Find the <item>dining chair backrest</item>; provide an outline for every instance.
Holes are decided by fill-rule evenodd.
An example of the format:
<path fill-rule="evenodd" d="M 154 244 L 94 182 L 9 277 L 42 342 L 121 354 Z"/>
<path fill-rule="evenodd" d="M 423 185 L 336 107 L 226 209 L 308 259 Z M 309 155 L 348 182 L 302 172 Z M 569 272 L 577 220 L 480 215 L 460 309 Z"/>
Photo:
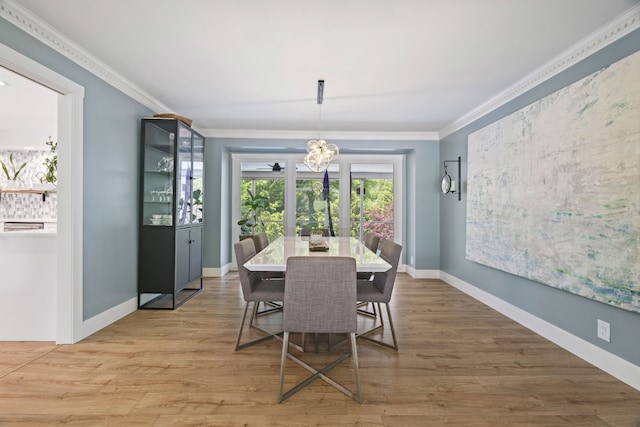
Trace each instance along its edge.
<path fill-rule="evenodd" d="M 330 235 L 329 229 L 325 228 L 301 228 L 300 231 L 300 236 L 303 237 L 309 236 L 312 234 L 321 234 L 325 237 L 329 237 Z"/>
<path fill-rule="evenodd" d="M 390 264 L 391 268 L 385 272 L 375 272 L 373 279 L 373 283 L 383 295 L 379 301 L 387 303 L 390 301 L 394 285 L 401 252 L 402 250 L 402 246 L 390 240 L 382 239 L 379 246 L 380 253 L 380 257 Z"/>
<path fill-rule="evenodd" d="M 266 232 L 262 232 L 252 236 L 252 238 L 254 242 L 256 253 L 260 252 L 261 251 L 269 245 L 268 237 L 267 236 Z"/>
<path fill-rule="evenodd" d="M 365 236 L 364 243 L 365 247 L 366 247 L 375 253 L 377 252 L 380 240 L 380 237 L 372 233 L 367 233 Z"/>
<path fill-rule="evenodd" d="M 301 256 L 288 258 L 285 280 L 283 322 L 284 332 L 320 333 L 346 333 L 355 332 L 357 328 L 356 283 L 356 266 L 355 259 L 350 257 L 315 257 Z"/>
<path fill-rule="evenodd" d="M 243 294 L 245 301 L 249 300 L 249 298 L 256 284 L 261 281 L 261 273 L 248 270 L 244 265 L 248 261 L 255 256 L 256 252 L 253 239 L 245 239 L 234 244 L 234 248 L 235 252 L 239 277 Z"/>

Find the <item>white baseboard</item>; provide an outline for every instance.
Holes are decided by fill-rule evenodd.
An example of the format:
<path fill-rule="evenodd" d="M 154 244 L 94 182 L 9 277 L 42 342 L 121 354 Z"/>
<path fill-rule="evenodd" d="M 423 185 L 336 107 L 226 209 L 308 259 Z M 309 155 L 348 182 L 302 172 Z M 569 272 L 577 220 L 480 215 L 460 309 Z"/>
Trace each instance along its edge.
<path fill-rule="evenodd" d="M 406 266 L 406 273 L 410 275 L 412 278 L 419 279 L 440 279 L 440 270 L 417 270 L 410 266 Z"/>
<path fill-rule="evenodd" d="M 138 302 L 136 297 L 135 297 L 84 321 L 82 325 L 82 339 L 87 337 L 103 328 L 128 315 L 136 311 Z"/>
<path fill-rule="evenodd" d="M 232 264 L 227 264 L 219 268 L 203 268 L 203 277 L 221 277 L 227 274 L 230 270 L 230 265 Z"/>
<path fill-rule="evenodd" d="M 440 272 L 440 277 L 443 281 L 469 295 L 520 324 L 533 331 L 623 382 L 640 391 L 640 366 L 635 365 L 588 342 L 507 302 L 445 272 Z"/>

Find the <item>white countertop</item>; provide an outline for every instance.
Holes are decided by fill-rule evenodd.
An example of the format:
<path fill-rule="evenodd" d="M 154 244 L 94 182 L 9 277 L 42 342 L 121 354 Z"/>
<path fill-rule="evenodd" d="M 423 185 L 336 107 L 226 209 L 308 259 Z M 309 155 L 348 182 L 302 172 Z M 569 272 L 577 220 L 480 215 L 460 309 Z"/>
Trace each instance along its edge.
<path fill-rule="evenodd" d="M 0 223 L 9 222 L 34 222 L 53 223 L 57 223 L 57 219 L 47 218 L 16 218 L 4 217 L 0 217 Z"/>

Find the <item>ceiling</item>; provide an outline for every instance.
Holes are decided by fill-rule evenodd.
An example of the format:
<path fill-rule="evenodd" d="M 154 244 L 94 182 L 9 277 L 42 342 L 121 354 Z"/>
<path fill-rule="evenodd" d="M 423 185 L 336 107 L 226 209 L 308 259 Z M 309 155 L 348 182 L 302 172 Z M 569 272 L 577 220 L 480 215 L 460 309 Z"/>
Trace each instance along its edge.
<path fill-rule="evenodd" d="M 21 129 L 31 126 L 36 123 L 40 126 L 48 126 L 56 130 L 57 94 L 51 90 L 5 68 L 0 66 L 0 83 L 0 97 L 0 129 Z"/>
<path fill-rule="evenodd" d="M 49 136 L 56 139 L 57 133 L 57 110 L 58 94 L 52 90 L 30 80 L 3 67 L 0 67 L 0 89 L 0 149 L 24 148 L 29 147 L 43 149 Z"/>
<path fill-rule="evenodd" d="M 15 0 L 172 112 L 192 118 L 198 130 L 318 131 L 320 122 L 323 132 L 439 132 L 556 57 L 638 3 L 640 0 L 351 0 L 223 0 L 56 0 Z M 317 79 L 325 79 L 324 102 L 321 108 L 316 104 Z"/>

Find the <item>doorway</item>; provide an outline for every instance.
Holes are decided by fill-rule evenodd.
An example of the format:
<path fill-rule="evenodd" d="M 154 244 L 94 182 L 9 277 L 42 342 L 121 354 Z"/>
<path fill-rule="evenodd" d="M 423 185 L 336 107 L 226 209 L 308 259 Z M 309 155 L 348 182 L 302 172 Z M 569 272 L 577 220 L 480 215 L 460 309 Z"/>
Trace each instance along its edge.
<path fill-rule="evenodd" d="M 0 43 L 0 65 L 14 72 L 45 86 L 58 93 L 58 140 L 65 142 L 58 145 L 58 154 L 57 247 L 57 270 L 56 305 L 55 309 L 56 327 L 55 340 L 57 344 L 75 343 L 84 337 L 83 322 L 82 254 L 83 250 L 82 230 L 83 182 L 83 108 L 84 88 L 76 83 L 4 45 Z"/>

